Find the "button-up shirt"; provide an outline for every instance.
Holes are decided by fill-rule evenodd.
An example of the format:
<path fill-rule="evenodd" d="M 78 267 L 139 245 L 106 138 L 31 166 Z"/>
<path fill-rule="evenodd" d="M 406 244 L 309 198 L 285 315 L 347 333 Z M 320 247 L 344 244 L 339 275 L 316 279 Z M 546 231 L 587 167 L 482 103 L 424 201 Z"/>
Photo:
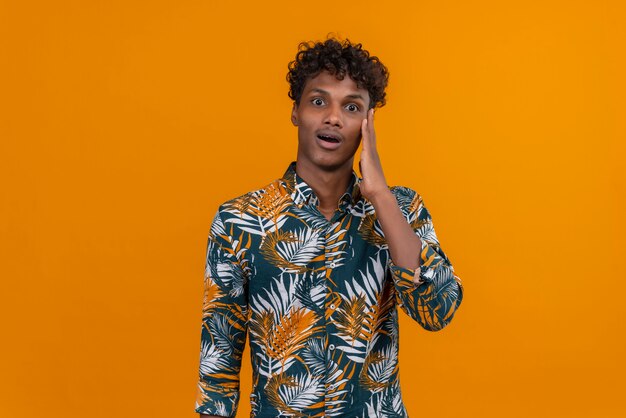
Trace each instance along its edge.
<path fill-rule="evenodd" d="M 350 183 L 331 219 L 327 220 L 318 209 L 319 200 L 311 188 L 295 171 L 295 163 L 291 163 L 283 177 L 263 188 L 221 204 L 212 223 L 207 244 L 199 379 L 196 412 L 227 417 L 235 416 L 239 398 L 239 373 L 245 342 L 249 338 L 253 376 L 253 385 L 250 399 L 253 417 L 407 417 L 399 386 L 398 341 L 398 306 L 427 331 L 441 330 L 450 322 L 462 299 L 462 286 L 448 258 L 440 247 L 430 215 L 420 195 L 407 187 L 390 187 L 402 213 L 421 241 L 420 266 L 414 270 L 396 266 L 390 258 L 388 246 L 373 205 L 360 194 L 360 179 L 353 171 Z"/>

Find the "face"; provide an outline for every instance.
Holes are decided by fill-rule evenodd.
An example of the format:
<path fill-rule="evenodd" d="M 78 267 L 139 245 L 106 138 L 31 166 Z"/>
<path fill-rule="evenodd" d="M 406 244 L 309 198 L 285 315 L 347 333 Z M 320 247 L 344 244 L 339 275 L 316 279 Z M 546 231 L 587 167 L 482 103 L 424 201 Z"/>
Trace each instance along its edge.
<path fill-rule="evenodd" d="M 339 80 L 327 71 L 323 71 L 315 77 L 308 80 L 305 85 L 299 105 L 294 104 L 292 112 L 292 123 L 298 127 L 298 164 L 327 171 L 334 171 L 341 168 L 352 167 L 354 155 L 358 148 L 361 138 L 361 122 L 366 118 L 370 100 L 368 90 L 358 87 L 355 81 L 346 75 L 343 80 Z"/>

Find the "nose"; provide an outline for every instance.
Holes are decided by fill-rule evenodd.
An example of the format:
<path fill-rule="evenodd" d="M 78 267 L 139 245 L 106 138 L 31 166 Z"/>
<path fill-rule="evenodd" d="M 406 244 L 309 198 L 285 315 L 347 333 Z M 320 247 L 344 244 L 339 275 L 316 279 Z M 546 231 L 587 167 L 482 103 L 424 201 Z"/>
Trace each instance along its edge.
<path fill-rule="evenodd" d="M 343 128 L 343 122 L 341 116 L 341 110 L 339 106 L 335 105 L 332 105 L 327 108 L 328 110 L 325 116 L 324 123 L 330 125 L 335 126 L 339 128 Z"/>

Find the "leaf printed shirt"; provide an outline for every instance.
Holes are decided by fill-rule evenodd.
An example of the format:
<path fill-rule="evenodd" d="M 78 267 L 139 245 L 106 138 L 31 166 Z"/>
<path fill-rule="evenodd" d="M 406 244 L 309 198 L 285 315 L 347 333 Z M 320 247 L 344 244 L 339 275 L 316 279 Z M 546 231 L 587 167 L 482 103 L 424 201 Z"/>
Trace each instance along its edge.
<path fill-rule="evenodd" d="M 331 220 L 327 220 L 318 209 L 318 199 L 314 192 L 297 174 L 292 161 L 283 177 L 261 189 L 228 201 L 220 206 L 211 226 L 207 245 L 199 379 L 196 412 L 227 417 L 235 416 L 239 399 L 239 375 L 243 350 L 248 337 L 253 371 L 253 386 L 250 398 L 253 417 L 407 417 L 399 386 L 398 341 L 398 306 L 426 330 L 439 331 L 450 322 L 462 299 L 462 286 L 449 260 L 440 247 L 429 213 L 417 192 L 405 187 L 390 187 L 404 216 L 422 242 L 420 268 L 412 270 L 394 265 L 373 205 L 359 194 L 360 178 L 353 172 L 350 184 Z"/>

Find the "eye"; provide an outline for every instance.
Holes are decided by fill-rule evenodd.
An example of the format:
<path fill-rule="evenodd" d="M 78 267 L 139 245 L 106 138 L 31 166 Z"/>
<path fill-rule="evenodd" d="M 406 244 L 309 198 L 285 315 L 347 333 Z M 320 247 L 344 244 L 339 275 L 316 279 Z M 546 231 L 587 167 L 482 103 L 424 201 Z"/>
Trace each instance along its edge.
<path fill-rule="evenodd" d="M 359 107 L 355 104 L 350 104 L 345 107 L 351 112 L 357 112 L 359 111 Z"/>
<path fill-rule="evenodd" d="M 316 106 L 320 106 L 324 104 L 324 100 L 318 97 L 311 100 L 311 103 Z"/>

